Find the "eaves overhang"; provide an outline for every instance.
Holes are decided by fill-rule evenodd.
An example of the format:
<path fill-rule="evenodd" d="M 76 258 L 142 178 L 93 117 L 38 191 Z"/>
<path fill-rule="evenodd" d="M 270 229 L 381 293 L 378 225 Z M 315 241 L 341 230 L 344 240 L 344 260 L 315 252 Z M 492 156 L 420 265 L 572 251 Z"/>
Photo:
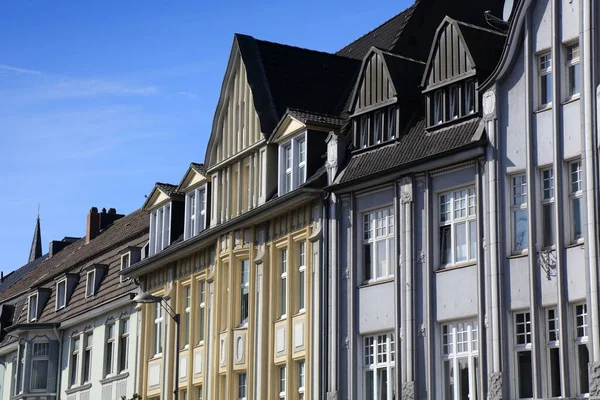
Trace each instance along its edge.
<path fill-rule="evenodd" d="M 5 332 L 12 333 L 18 333 L 37 330 L 52 330 L 59 327 L 61 325 L 58 323 L 19 323 L 7 328 Z"/>
<path fill-rule="evenodd" d="M 198 235 L 190 239 L 180 242 L 168 247 L 164 250 L 133 265 L 120 273 L 129 278 L 136 278 L 146 274 L 188 255 L 194 253 L 212 243 L 222 234 L 247 225 L 263 221 L 268 216 L 274 216 L 293 209 L 309 200 L 313 200 L 322 197 L 324 191 L 320 189 L 308 188 L 300 188 L 280 197 L 277 198 L 226 222 L 205 230 Z"/>

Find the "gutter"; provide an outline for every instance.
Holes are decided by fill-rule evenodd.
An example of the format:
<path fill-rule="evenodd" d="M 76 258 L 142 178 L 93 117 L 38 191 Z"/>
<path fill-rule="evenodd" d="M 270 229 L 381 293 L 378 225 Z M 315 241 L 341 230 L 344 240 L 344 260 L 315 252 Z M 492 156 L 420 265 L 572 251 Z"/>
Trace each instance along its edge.
<path fill-rule="evenodd" d="M 268 214 L 272 214 L 276 207 L 276 212 L 280 213 L 293 208 L 297 205 L 311 199 L 316 199 L 322 196 L 323 190 L 319 189 L 305 188 L 301 188 L 264 204 L 224 223 L 219 224 L 212 228 L 207 229 L 193 238 L 172 245 L 160 252 L 135 264 L 126 270 L 122 271 L 120 274 L 130 278 L 135 278 L 159 268 L 169 263 L 196 252 L 201 248 L 209 244 L 223 233 L 228 232 L 239 226 L 261 221 L 264 216 Z"/>
<path fill-rule="evenodd" d="M 61 379 L 62 365 L 62 361 L 63 357 L 62 356 L 63 346 L 64 334 L 64 330 L 61 330 L 60 339 L 58 333 L 56 326 L 54 330 L 56 336 L 59 341 L 58 361 L 57 372 L 57 378 L 56 389 L 57 397 L 60 398 L 61 388 Z"/>

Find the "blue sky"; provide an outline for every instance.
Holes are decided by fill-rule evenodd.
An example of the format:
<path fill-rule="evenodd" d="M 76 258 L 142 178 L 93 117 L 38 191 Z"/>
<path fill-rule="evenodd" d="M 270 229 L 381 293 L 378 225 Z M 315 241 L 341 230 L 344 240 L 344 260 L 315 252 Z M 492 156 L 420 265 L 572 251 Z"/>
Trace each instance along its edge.
<path fill-rule="evenodd" d="M 48 242 L 67 236 L 85 235 L 86 215 L 90 207 L 115 207 L 118 212 L 128 213 L 140 207 L 156 181 L 179 183 L 191 160 L 202 163 L 234 32 L 246 33 L 261 39 L 332 52 L 377 26 L 411 4 L 412 0 L 366 2 L 351 0 L 308 0 L 289 2 L 260 0 L 251 2 L 231 1 L 226 2 L 188 1 L 167 2 L 141 1 L 67 1 L 45 2 L 17 1 L 0 3 L 0 184 L 4 192 L 0 199 L 1 220 L 0 227 L 0 270 L 6 273 L 26 264 L 39 203 L 41 211 L 43 251 L 47 251 Z"/>

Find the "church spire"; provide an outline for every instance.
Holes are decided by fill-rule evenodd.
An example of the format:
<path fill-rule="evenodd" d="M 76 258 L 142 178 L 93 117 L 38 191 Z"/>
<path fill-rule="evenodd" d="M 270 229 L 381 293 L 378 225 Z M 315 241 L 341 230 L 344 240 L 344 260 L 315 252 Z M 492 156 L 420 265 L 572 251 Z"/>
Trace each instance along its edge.
<path fill-rule="evenodd" d="M 31 248 L 28 262 L 31 262 L 41 257 L 42 255 L 41 229 L 40 226 L 39 205 L 38 207 L 38 215 Z"/>

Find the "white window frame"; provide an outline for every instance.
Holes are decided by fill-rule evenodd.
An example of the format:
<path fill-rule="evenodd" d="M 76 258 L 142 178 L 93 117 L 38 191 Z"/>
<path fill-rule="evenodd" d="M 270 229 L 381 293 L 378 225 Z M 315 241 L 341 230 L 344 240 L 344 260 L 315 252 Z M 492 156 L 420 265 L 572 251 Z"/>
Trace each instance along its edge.
<path fill-rule="evenodd" d="M 461 116 L 460 91 L 460 84 L 453 84 L 448 87 L 448 116 L 449 120 L 454 120 L 460 118 Z"/>
<path fill-rule="evenodd" d="M 560 346 L 559 333 L 559 321 L 557 308 L 553 307 L 545 308 L 546 326 L 546 354 L 547 366 L 546 370 L 547 372 L 547 397 L 557 398 L 561 396 L 560 377 L 561 372 L 560 369 L 560 360 L 557 373 L 559 378 L 556 380 L 552 378 L 553 367 L 552 360 L 552 352 L 559 351 Z M 558 389 L 558 393 L 552 393 L 553 389 L 552 386 L 553 382 L 558 382 L 559 386 Z"/>
<path fill-rule="evenodd" d="M 386 141 L 393 140 L 395 139 L 397 135 L 399 114 L 399 107 L 396 106 L 392 106 L 386 110 Z"/>
<path fill-rule="evenodd" d="M 44 392 L 48 390 L 49 367 L 50 359 L 50 342 L 34 342 L 31 357 L 30 369 L 31 373 L 30 382 L 30 392 Z M 46 369 L 47 367 L 46 376 L 45 387 L 34 388 L 34 378 L 33 376 L 35 371 L 34 364 L 38 362 L 46 362 Z M 38 347 L 36 352 L 36 346 L 42 347 L 44 351 L 40 351 Z"/>
<path fill-rule="evenodd" d="M 305 364 L 305 360 L 301 360 L 297 362 L 298 378 L 298 389 L 297 387 L 298 395 L 298 399 L 300 400 L 304 400 L 305 396 L 306 375 Z"/>
<path fill-rule="evenodd" d="M 151 212 L 150 235 L 150 256 L 151 256 L 163 250 L 170 245 L 170 230 L 171 214 L 172 208 L 170 202 L 162 206 Z"/>
<path fill-rule="evenodd" d="M 565 68 L 566 78 L 565 80 L 567 87 L 566 86 L 567 101 L 573 99 L 580 97 L 581 85 L 581 77 L 580 54 L 581 49 L 578 41 L 568 43 L 564 44 L 565 50 Z M 572 70 L 574 74 L 570 74 Z"/>
<path fill-rule="evenodd" d="M 298 259 L 299 263 L 298 270 L 298 313 L 302 313 L 306 311 L 306 276 L 307 278 L 306 269 L 306 247 L 307 249 L 306 241 L 298 242 Z"/>
<path fill-rule="evenodd" d="M 569 164 L 569 191 L 570 203 L 569 203 L 571 218 L 571 237 L 572 243 L 582 243 L 584 240 L 584 220 L 583 215 L 584 211 L 583 206 L 583 172 L 581 159 L 570 163 Z M 576 207 L 579 207 L 579 218 L 576 214 Z M 576 227 L 578 223 L 580 227 Z M 579 234 L 576 233 L 579 229 Z"/>
<path fill-rule="evenodd" d="M 93 364 L 92 360 L 93 338 L 93 332 L 87 332 L 82 335 L 83 343 L 82 343 L 84 347 L 83 350 L 81 378 L 81 384 L 90 383 L 92 380 L 92 368 Z"/>
<path fill-rule="evenodd" d="M 307 176 L 307 134 L 304 132 L 280 144 L 279 149 L 279 195 L 281 196 L 296 189 L 306 182 Z"/>
<path fill-rule="evenodd" d="M 283 365 L 279 367 L 279 398 L 281 399 L 285 399 L 286 397 L 286 378 L 287 372 L 286 367 L 287 366 Z"/>
<path fill-rule="evenodd" d="M 373 115 L 373 138 L 374 144 L 379 144 L 385 141 L 384 134 L 385 124 L 384 120 L 385 118 L 385 114 L 384 110 L 376 110 Z"/>
<path fill-rule="evenodd" d="M 369 114 L 364 114 L 359 117 L 358 122 L 358 126 L 359 134 L 358 142 L 359 148 L 365 148 L 369 146 L 369 138 L 370 118 Z"/>
<path fill-rule="evenodd" d="M 538 54 L 537 59 L 538 77 L 539 91 L 538 89 L 539 97 L 539 108 L 541 109 L 553 106 L 552 105 L 552 84 L 553 86 L 552 77 L 552 54 L 549 50 Z M 550 87 L 550 98 L 544 101 L 544 96 L 547 96 L 544 92 L 544 86 L 541 82 L 546 82 L 546 90 L 549 81 Z"/>
<path fill-rule="evenodd" d="M 529 244 L 529 234 L 528 199 L 528 192 L 527 177 L 525 173 L 518 174 L 510 176 L 511 192 L 511 197 L 510 201 L 511 207 L 511 217 L 512 254 L 522 254 L 528 252 Z M 517 232 L 518 217 L 524 213 L 525 215 L 525 236 L 520 246 Z"/>
<path fill-rule="evenodd" d="M 86 288 L 85 297 L 87 298 L 95 296 L 96 292 L 95 288 L 96 274 L 96 270 L 95 269 L 88 271 L 86 274 Z M 90 284 L 90 276 L 92 276 L 91 285 Z"/>
<path fill-rule="evenodd" d="M 67 298 L 67 279 L 66 278 L 59 280 L 56 284 L 56 293 L 55 310 L 57 311 L 66 308 Z M 59 304 L 59 287 L 60 285 L 64 285 L 64 292 L 62 302 L 63 300 L 63 304 Z"/>
<path fill-rule="evenodd" d="M 106 338 L 105 349 L 104 372 L 104 377 L 115 375 L 115 366 L 116 340 L 115 336 L 116 330 L 116 324 L 112 323 L 105 326 L 105 332 Z"/>
<path fill-rule="evenodd" d="M 449 323 L 445 323 L 441 325 L 441 332 L 442 350 L 441 354 L 442 366 L 442 392 L 446 400 L 460 399 L 460 388 L 458 384 L 453 384 L 453 391 L 450 399 L 446 395 L 446 389 L 449 384 L 444 369 L 446 363 L 451 366 L 452 382 L 459 382 L 459 362 L 466 359 L 469 373 L 469 398 L 476 398 L 473 394 L 480 394 L 478 378 L 475 371 L 479 371 L 478 364 L 479 360 L 478 347 L 479 349 L 478 320 L 473 320 L 457 321 Z"/>
<path fill-rule="evenodd" d="M 442 192 L 438 194 L 438 234 L 437 232 L 439 267 L 442 269 L 458 265 L 465 265 L 475 263 L 478 255 L 477 218 L 477 197 L 474 185 L 470 185 Z M 464 224 L 465 228 L 465 252 L 466 258 L 463 260 L 457 260 L 457 227 Z M 442 228 L 444 233 L 449 229 L 450 237 L 450 253 L 448 259 L 444 263 L 444 258 L 442 245 L 444 241 L 442 233 Z M 474 232 L 470 231 L 474 228 Z M 475 234 L 475 238 L 471 237 Z"/>
<path fill-rule="evenodd" d="M 69 387 L 75 387 L 79 385 L 79 380 L 81 373 L 80 369 L 81 349 L 81 337 L 78 335 L 71 338 L 71 350 L 69 354 Z M 75 357 L 75 362 L 72 361 Z"/>
<path fill-rule="evenodd" d="M 361 235 L 362 239 L 360 251 L 363 275 L 363 281 L 366 283 L 389 279 L 394 276 L 395 256 L 395 216 L 393 204 L 379 208 L 365 211 L 361 213 L 362 226 Z M 386 253 L 385 257 L 386 265 L 378 265 L 378 261 L 380 256 L 379 247 L 383 243 Z M 367 246 L 370 250 L 368 256 L 366 250 Z M 370 264 L 366 261 L 370 256 Z"/>
<path fill-rule="evenodd" d="M 289 256 L 287 247 L 280 250 L 280 286 L 279 290 L 280 306 L 280 319 L 283 319 L 287 317 L 288 296 L 287 289 L 288 263 L 288 258 Z"/>
<path fill-rule="evenodd" d="M 184 320 L 185 322 L 182 331 L 183 338 L 182 342 L 183 346 L 182 349 L 188 349 L 190 344 L 191 328 L 191 285 L 186 285 L 188 286 L 183 286 L 183 293 L 184 315 Z"/>
<path fill-rule="evenodd" d="M 154 358 L 162 356 L 163 350 L 163 345 L 162 341 L 163 333 L 163 329 L 164 315 L 162 307 L 160 303 L 155 303 L 154 308 L 154 323 L 153 342 L 153 346 Z"/>
<path fill-rule="evenodd" d="M 433 126 L 442 124 L 445 120 L 444 115 L 444 94 L 442 89 L 433 92 L 431 99 L 432 103 L 431 108 L 432 106 L 432 124 Z"/>
<path fill-rule="evenodd" d="M 33 322 L 37 321 L 38 315 L 39 298 L 38 293 L 35 293 L 28 296 L 28 320 L 29 322 Z M 32 317 L 32 310 L 33 308 L 33 313 L 34 315 Z"/>
<path fill-rule="evenodd" d="M 125 372 L 129 370 L 129 339 L 130 335 L 131 323 L 129 318 L 123 318 L 119 320 L 119 328 L 120 338 L 118 346 L 117 373 L 121 373 Z"/>
<path fill-rule="evenodd" d="M 246 373 L 241 373 L 239 374 L 238 375 L 238 388 L 237 395 L 238 393 L 237 399 L 240 400 L 246 400 L 247 398 L 247 377 Z"/>
<path fill-rule="evenodd" d="M 186 213 L 184 232 L 184 240 L 187 240 L 197 235 L 206 228 L 206 184 L 192 190 L 186 194 L 185 201 L 185 215 Z"/>
<path fill-rule="evenodd" d="M 199 339 L 198 344 L 204 344 L 205 328 L 206 302 L 206 282 L 203 280 L 199 282 L 199 315 L 198 319 L 199 323 L 199 330 L 198 328 L 199 335 Z"/>
<path fill-rule="evenodd" d="M 515 380 L 516 384 L 515 389 L 516 398 L 521 398 L 519 393 L 521 380 L 518 369 L 519 361 L 519 353 L 524 352 L 529 352 L 531 359 L 533 359 L 532 348 L 531 314 L 529 310 L 524 311 L 513 312 L 513 324 L 514 328 L 513 332 L 515 357 Z M 522 321 L 518 321 L 520 315 L 524 316 L 523 317 Z M 523 398 L 529 398 L 528 396 Z"/>
<path fill-rule="evenodd" d="M 475 113 L 476 105 L 476 98 L 475 79 L 468 79 L 464 85 L 464 98 L 463 103 L 464 111 L 464 115 L 471 115 Z"/>
<path fill-rule="evenodd" d="M 241 260 L 240 290 L 240 326 L 247 326 L 249 319 L 249 307 L 250 287 L 249 283 L 250 277 L 250 260 Z M 245 301 L 243 300 L 245 295 Z"/>
<path fill-rule="evenodd" d="M 121 255 L 121 259 L 120 270 L 123 271 L 130 267 L 131 265 L 131 252 L 127 252 Z M 121 273 L 120 278 L 120 283 L 122 283 L 128 278 L 125 278 Z M 140 250 L 142 254 L 143 252 L 143 248 Z M 125 260 L 127 261 L 125 263 L 124 259 Z"/>
<path fill-rule="evenodd" d="M 574 325 L 574 352 L 576 359 L 576 366 L 575 370 L 577 394 L 584 397 L 589 396 L 589 375 L 588 378 L 587 386 L 588 391 L 585 391 L 580 381 L 579 376 L 580 359 L 579 350 L 579 346 L 586 346 L 588 353 L 588 361 L 589 359 L 589 337 L 588 333 L 590 328 L 589 323 L 587 304 L 585 303 L 578 303 L 573 305 Z M 587 364 L 586 366 L 585 372 L 587 376 Z"/>
<path fill-rule="evenodd" d="M 388 398 L 394 398 L 395 390 L 396 371 L 395 358 L 395 338 L 393 332 L 385 332 L 372 335 L 366 335 L 362 337 L 362 369 L 361 378 L 363 390 L 363 398 L 367 398 L 380 399 L 379 388 L 377 384 L 378 376 L 378 371 L 385 371 L 387 379 L 387 384 L 386 389 L 388 394 Z M 370 386 L 373 391 L 369 396 L 368 392 L 369 385 L 368 382 L 369 378 L 373 380 Z"/>
<path fill-rule="evenodd" d="M 555 226 L 555 217 L 554 213 L 556 189 L 555 185 L 554 172 L 553 168 L 548 168 L 540 169 L 541 183 L 541 239 L 543 249 L 553 249 L 555 246 L 556 235 Z M 548 224 L 550 222 L 549 233 L 550 237 L 547 237 L 545 229 L 547 221 L 546 221 L 544 216 L 546 212 L 550 212 Z"/>

